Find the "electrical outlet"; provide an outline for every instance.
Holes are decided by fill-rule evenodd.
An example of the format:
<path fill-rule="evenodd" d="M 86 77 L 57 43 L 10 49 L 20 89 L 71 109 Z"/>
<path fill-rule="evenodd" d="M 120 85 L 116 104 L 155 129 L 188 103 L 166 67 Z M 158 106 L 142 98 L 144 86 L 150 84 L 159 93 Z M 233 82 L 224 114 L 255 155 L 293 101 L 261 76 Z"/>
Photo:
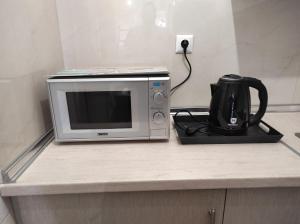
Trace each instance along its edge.
<path fill-rule="evenodd" d="M 176 50 L 175 50 L 177 54 L 181 54 L 185 53 L 183 51 L 182 45 L 181 47 L 181 42 L 184 40 L 188 40 L 189 42 L 188 48 L 187 49 L 187 53 L 190 54 L 192 53 L 193 45 L 193 35 L 176 35 Z"/>

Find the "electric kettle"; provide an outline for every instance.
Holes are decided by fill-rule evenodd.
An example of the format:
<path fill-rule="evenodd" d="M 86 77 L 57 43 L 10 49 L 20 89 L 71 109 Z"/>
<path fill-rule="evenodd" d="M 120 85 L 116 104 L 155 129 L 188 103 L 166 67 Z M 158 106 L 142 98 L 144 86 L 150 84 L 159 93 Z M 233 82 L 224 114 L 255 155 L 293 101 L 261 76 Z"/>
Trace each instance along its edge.
<path fill-rule="evenodd" d="M 264 115 L 266 111 L 268 100 L 268 96 L 266 88 L 260 80 L 249 77 L 242 77 L 238 75 L 230 74 L 229 75 L 225 75 L 219 79 L 217 84 L 211 84 L 211 92 L 212 96 L 210 105 L 209 124 L 209 128 L 214 132 L 225 135 L 236 135 L 245 133 L 250 125 L 258 124 Z M 254 115 L 250 115 L 251 107 L 251 100 L 249 87 L 257 89 L 260 102 L 258 112 Z"/>

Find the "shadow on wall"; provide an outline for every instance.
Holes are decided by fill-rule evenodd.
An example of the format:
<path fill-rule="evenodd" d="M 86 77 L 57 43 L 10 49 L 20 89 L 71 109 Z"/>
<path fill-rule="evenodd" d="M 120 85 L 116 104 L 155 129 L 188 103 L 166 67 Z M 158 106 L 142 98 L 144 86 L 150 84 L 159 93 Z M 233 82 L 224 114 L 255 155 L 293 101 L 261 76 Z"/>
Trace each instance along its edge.
<path fill-rule="evenodd" d="M 261 79 L 266 85 L 269 91 L 270 101 L 271 104 L 277 104 L 285 102 L 288 104 L 296 103 L 300 103 L 300 10 L 300 1 L 298 0 L 240 0 L 231 0 L 233 13 L 235 32 L 237 47 L 240 72 L 242 75 L 253 76 Z"/>

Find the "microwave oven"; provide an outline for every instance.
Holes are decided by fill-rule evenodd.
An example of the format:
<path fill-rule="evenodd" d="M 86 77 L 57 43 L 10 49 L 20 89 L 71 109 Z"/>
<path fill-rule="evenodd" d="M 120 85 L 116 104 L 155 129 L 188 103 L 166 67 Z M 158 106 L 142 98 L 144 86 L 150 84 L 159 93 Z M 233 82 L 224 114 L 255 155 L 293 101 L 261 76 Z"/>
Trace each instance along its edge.
<path fill-rule="evenodd" d="M 56 142 L 85 141 L 102 141 L 125 140 L 142 140 L 169 139 L 170 129 L 170 79 L 168 71 L 164 69 L 137 69 L 131 70 L 101 69 L 95 70 L 68 70 L 61 72 L 49 77 L 47 80 L 49 95 L 55 138 Z"/>

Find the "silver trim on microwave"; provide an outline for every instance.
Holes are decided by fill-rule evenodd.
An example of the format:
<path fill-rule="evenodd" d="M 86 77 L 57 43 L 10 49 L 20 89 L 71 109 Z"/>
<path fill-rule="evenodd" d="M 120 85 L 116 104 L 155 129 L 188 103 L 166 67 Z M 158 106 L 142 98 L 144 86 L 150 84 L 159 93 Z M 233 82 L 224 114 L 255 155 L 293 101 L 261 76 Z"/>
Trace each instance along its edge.
<path fill-rule="evenodd" d="M 99 81 L 103 82 L 107 82 L 114 81 L 112 82 L 128 81 L 132 82 L 131 81 L 135 82 L 136 81 L 148 81 L 149 79 L 147 77 L 143 78 L 144 77 L 128 78 L 74 78 L 76 79 L 69 78 L 65 77 L 67 78 L 57 79 L 48 79 L 48 81 L 49 83 L 54 82 L 60 83 L 63 82 L 95 82 Z"/>

